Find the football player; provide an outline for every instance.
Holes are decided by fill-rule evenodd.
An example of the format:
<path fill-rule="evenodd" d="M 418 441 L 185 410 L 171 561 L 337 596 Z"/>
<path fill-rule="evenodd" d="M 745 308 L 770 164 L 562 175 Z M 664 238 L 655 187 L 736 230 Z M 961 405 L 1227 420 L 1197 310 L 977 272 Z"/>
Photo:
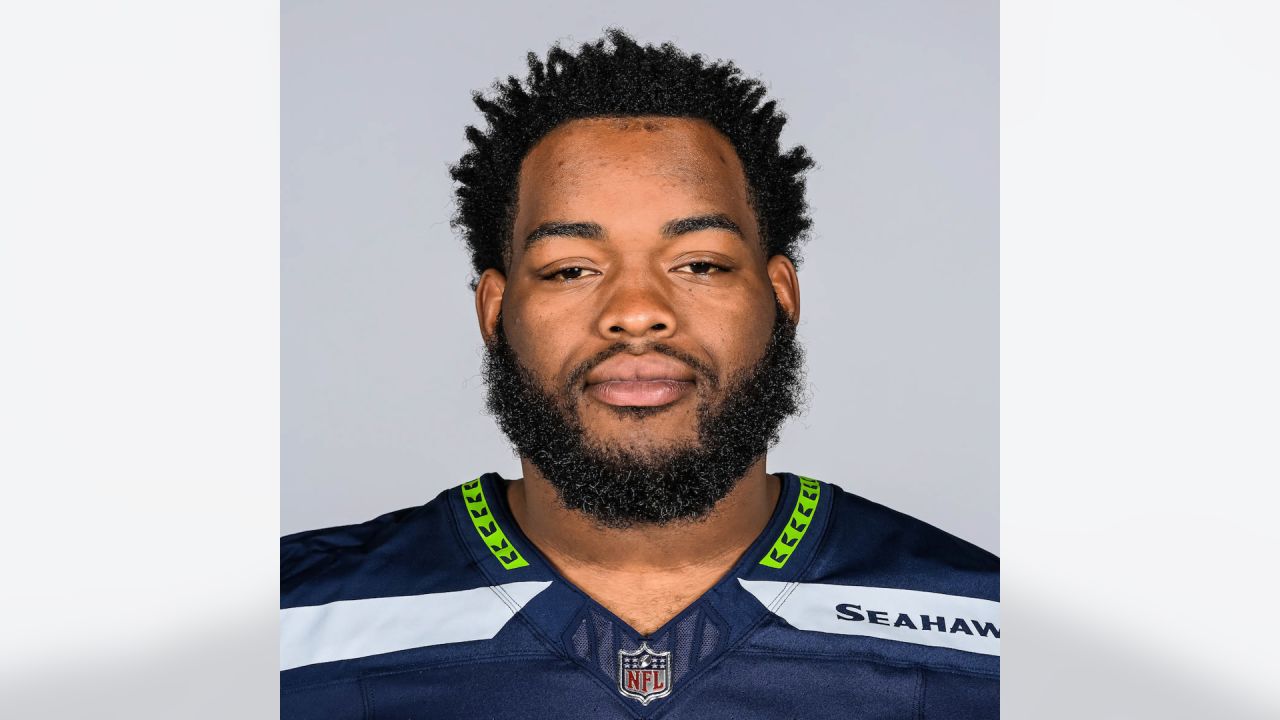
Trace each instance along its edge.
<path fill-rule="evenodd" d="M 459 201 L 455 224 L 470 248 L 489 409 L 520 455 L 522 478 L 470 477 L 427 503 L 353 526 L 299 533 L 283 539 L 281 642 L 282 715 L 291 718 L 995 718 L 998 714 L 999 622 L 997 557 L 932 526 L 849 493 L 837 484 L 766 469 L 766 453 L 802 400 L 803 362 L 798 342 L 800 245 L 809 226 L 803 174 L 814 164 L 804 147 L 779 147 L 784 119 L 759 83 L 727 62 L 711 62 L 668 45 L 643 47 L 618 30 L 603 40 L 529 59 L 526 79 L 510 78 L 474 98 L 487 123 L 465 130 L 472 147 L 451 170 Z"/>

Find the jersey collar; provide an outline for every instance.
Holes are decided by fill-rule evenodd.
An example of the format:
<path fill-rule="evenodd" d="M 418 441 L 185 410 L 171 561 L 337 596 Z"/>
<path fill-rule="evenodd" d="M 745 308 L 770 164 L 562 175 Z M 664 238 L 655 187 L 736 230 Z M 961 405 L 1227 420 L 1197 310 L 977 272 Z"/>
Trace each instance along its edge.
<path fill-rule="evenodd" d="M 530 580 L 551 580 L 553 584 L 522 609 L 520 614 L 537 635 L 557 653 L 567 656 L 607 685 L 617 686 L 619 652 L 634 652 L 644 643 L 651 651 L 672 653 L 672 680 L 676 687 L 691 681 L 746 635 L 769 611 L 738 582 L 738 578 L 791 582 L 803 574 L 820 544 L 830 509 L 831 487 L 790 473 L 777 473 L 783 483 L 778 502 L 768 523 L 730 571 L 700 597 L 655 632 L 644 637 L 560 575 L 525 536 L 509 512 L 506 500 L 507 480 L 492 472 L 461 486 L 453 495 L 451 503 L 464 546 L 491 585 Z M 647 709 L 655 712 L 672 697 L 653 700 Z"/>

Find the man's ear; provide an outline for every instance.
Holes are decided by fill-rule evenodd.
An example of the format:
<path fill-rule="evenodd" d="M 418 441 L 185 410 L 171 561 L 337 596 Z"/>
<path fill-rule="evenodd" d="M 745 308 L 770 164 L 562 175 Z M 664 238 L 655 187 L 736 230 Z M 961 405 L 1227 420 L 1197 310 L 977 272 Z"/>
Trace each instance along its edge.
<path fill-rule="evenodd" d="M 788 314 L 793 323 L 798 323 L 800 314 L 800 300 L 798 276 L 794 265 L 789 258 L 783 255 L 774 255 L 767 262 L 767 274 L 778 302 Z"/>
<path fill-rule="evenodd" d="M 476 287 L 475 298 L 477 317 L 483 340 L 487 344 L 492 341 L 497 332 L 506 280 L 505 276 L 498 270 L 491 268 L 486 270 L 481 274 Z"/>

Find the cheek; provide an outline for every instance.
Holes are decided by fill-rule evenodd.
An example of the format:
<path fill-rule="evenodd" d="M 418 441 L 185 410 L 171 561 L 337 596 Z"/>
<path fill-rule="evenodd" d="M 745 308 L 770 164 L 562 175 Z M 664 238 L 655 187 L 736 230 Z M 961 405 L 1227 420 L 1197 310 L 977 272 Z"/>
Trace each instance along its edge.
<path fill-rule="evenodd" d="M 687 315 L 688 331 L 699 339 L 705 353 L 714 360 L 723 380 L 727 376 L 751 367 L 762 357 L 772 330 L 775 309 L 772 303 L 738 301 L 719 307 L 703 305 Z"/>
<path fill-rule="evenodd" d="M 575 345 L 569 324 L 560 319 L 541 313 L 526 313 L 517 311 L 504 316 L 504 326 L 508 341 L 522 364 L 539 378 L 544 390 L 557 393 L 563 391 L 563 380 L 570 370 L 570 351 Z"/>

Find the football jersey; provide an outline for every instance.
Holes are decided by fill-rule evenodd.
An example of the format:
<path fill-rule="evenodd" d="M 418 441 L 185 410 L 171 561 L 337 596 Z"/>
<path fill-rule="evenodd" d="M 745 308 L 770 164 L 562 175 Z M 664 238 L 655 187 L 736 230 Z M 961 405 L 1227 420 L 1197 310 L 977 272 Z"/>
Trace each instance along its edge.
<path fill-rule="evenodd" d="M 998 717 L 999 638 L 998 557 L 934 527 L 845 491 L 835 485 L 780 472 L 779 501 L 767 526 L 729 572 L 703 595 L 653 633 L 642 635 L 558 574 L 514 523 L 505 501 L 508 481 L 492 473 L 446 491 L 424 505 L 391 513 L 359 525 L 299 533 L 282 538 L 280 645 L 282 717 L 303 719 L 500 718 L 715 718 L 966 719 Z"/>

